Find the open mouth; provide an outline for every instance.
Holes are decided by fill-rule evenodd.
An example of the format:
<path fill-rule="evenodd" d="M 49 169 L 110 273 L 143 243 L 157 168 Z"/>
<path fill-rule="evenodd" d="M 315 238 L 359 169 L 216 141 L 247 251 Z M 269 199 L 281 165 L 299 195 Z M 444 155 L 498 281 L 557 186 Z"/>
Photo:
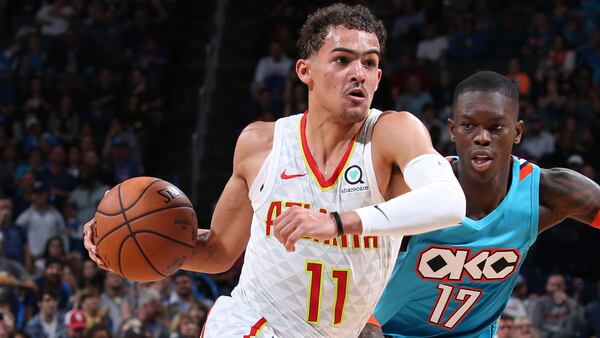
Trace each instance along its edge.
<path fill-rule="evenodd" d="M 493 158 L 489 156 L 485 155 L 476 155 L 471 158 L 471 161 L 474 169 L 478 171 L 484 171 L 488 169 L 491 165 Z"/>
<path fill-rule="evenodd" d="M 364 91 L 359 88 L 356 88 L 351 90 L 346 94 L 349 96 L 353 99 L 358 100 L 362 100 L 366 98 L 366 95 Z"/>

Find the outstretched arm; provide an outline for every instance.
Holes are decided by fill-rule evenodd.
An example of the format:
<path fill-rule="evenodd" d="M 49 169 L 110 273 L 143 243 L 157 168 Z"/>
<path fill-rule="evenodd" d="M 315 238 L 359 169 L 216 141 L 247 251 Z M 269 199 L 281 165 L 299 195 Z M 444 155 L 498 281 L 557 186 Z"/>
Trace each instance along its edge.
<path fill-rule="evenodd" d="M 600 228 L 600 186 L 583 175 L 572 170 L 563 168 L 553 168 L 551 169 L 542 169 L 540 180 L 540 215 L 538 231 L 540 233 L 567 218 L 571 218 L 581 222 L 595 227 Z"/>
<path fill-rule="evenodd" d="M 238 140 L 234 156 L 233 172 L 218 201 L 212 218 L 210 230 L 199 231 L 198 239 L 192 255 L 183 265 L 181 269 L 210 273 L 218 273 L 228 270 L 245 250 L 249 237 L 253 211 L 248 195 L 249 189 L 269 152 L 271 148 L 274 123 L 254 123 L 245 128 Z M 97 254 L 97 249 L 91 240 L 91 226 L 93 220 L 86 224 L 84 232 L 85 236 L 85 246 L 91 258 L 102 268 L 107 268 Z"/>

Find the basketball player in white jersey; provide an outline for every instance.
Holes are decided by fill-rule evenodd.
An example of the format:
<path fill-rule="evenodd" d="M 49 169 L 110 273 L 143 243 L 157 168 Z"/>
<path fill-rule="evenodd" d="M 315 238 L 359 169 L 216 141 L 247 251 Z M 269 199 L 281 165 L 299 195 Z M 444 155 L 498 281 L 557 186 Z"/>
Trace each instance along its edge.
<path fill-rule="evenodd" d="M 379 64 L 386 35 L 383 25 L 365 7 L 336 4 L 319 10 L 310 16 L 301 31 L 299 40 L 300 58 L 296 64 L 297 75 L 309 87 L 308 112 L 281 119 L 274 123 L 254 122 L 241 133 L 235 149 L 233 172 L 216 206 L 210 229 L 201 233 L 193 255 L 183 265 L 183 269 L 212 273 L 226 271 L 246 249 L 240 282 L 230 297 L 219 297 L 210 313 L 202 337 L 356 337 L 369 318 L 392 271 L 402 236 L 425 232 L 457 224 L 465 215 L 465 198 L 448 162 L 433 149 L 427 129 L 408 112 L 383 112 L 369 108 L 382 74 Z M 86 226 L 85 244 L 92 258 L 103 268 L 91 239 L 89 222 Z"/>

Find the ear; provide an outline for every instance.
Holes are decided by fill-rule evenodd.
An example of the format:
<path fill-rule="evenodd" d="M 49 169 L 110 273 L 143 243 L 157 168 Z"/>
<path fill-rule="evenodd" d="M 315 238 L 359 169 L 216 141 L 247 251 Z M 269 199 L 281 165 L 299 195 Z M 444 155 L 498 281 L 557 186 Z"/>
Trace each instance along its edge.
<path fill-rule="evenodd" d="M 522 135 L 524 128 L 524 124 L 523 120 L 519 120 L 515 125 L 515 129 L 516 135 L 515 134 L 514 144 L 516 145 L 520 143 Z"/>
<path fill-rule="evenodd" d="M 453 142 L 455 142 L 455 123 L 452 118 L 448 118 L 447 122 L 447 126 L 450 134 L 451 140 Z"/>
<path fill-rule="evenodd" d="M 382 77 L 382 72 L 381 68 L 378 68 L 377 71 L 378 75 L 377 73 L 378 78 L 377 80 L 377 84 L 375 88 L 375 92 L 378 88 L 378 86 Z"/>
<path fill-rule="evenodd" d="M 307 59 L 299 59 L 296 63 L 295 69 L 297 74 L 298 78 L 310 88 L 312 84 L 312 81 L 310 69 L 310 61 Z"/>

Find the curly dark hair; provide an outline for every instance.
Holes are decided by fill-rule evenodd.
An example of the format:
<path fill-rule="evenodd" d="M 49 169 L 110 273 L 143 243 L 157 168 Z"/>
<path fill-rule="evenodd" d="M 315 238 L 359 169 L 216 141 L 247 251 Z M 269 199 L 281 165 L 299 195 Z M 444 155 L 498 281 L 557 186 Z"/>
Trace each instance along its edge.
<path fill-rule="evenodd" d="M 327 7 L 321 8 L 309 15 L 306 21 L 300 30 L 300 35 L 297 44 L 300 58 L 304 59 L 308 58 L 318 51 L 322 46 L 330 28 L 331 27 L 342 26 L 348 29 L 354 29 L 375 34 L 378 38 L 381 50 L 383 51 L 387 35 L 385 28 L 381 20 L 379 20 L 365 7 L 360 5 L 350 6 L 338 3 Z"/>

